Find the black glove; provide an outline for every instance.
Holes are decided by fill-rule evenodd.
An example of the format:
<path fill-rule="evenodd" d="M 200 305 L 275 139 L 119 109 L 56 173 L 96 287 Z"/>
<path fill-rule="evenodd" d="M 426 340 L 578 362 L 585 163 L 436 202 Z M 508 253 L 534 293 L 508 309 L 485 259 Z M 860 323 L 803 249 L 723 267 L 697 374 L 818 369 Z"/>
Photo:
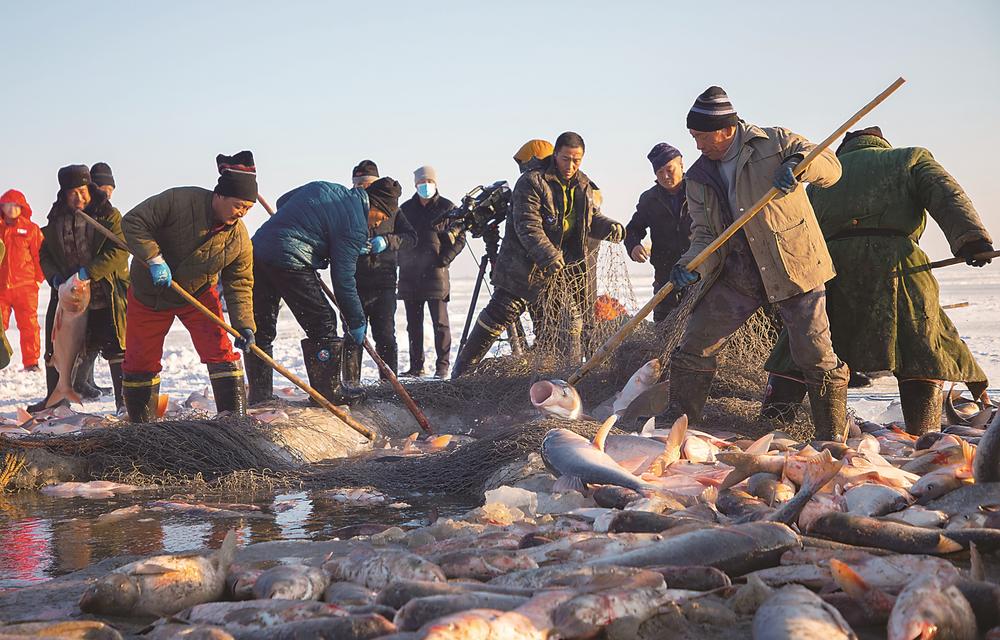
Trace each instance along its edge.
<path fill-rule="evenodd" d="M 248 328 L 238 329 L 240 336 L 234 340 L 234 345 L 239 349 L 247 353 L 255 343 L 255 336 L 253 331 Z"/>
<path fill-rule="evenodd" d="M 606 239 L 606 241 L 616 244 L 623 242 L 626 234 L 624 226 L 616 222 L 612 223 L 612 227 L 610 232 Z"/>
<path fill-rule="evenodd" d="M 964 258 L 969 266 L 982 267 L 991 262 L 991 258 L 977 259 L 973 256 L 984 253 L 989 253 L 994 251 L 993 245 L 983 239 L 979 239 L 968 242 L 961 247 L 958 252 L 958 257 Z"/>
<path fill-rule="evenodd" d="M 561 256 L 541 270 L 543 277 L 551 277 L 562 271 L 565 267 L 565 262 Z"/>

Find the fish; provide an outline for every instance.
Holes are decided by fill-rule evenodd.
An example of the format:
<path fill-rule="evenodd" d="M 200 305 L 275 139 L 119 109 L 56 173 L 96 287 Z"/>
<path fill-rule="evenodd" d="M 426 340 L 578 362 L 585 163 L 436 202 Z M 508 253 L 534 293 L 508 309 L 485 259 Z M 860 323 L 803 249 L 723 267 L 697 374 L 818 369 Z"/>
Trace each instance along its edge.
<path fill-rule="evenodd" d="M 514 550 L 490 549 L 469 549 L 461 551 L 453 551 L 442 554 L 430 556 L 429 560 L 438 565 L 448 579 L 466 579 L 486 581 L 496 576 L 515 571 L 537 568 L 537 562 L 526 553 Z"/>
<path fill-rule="evenodd" d="M 466 640 L 481 639 L 486 640 L 496 638 L 506 640 L 544 640 L 548 635 L 547 630 L 538 629 L 531 619 L 515 611 L 505 612 L 493 609 L 473 609 L 439 618 L 425 624 L 419 631 L 418 637 L 424 640 Z"/>
<path fill-rule="evenodd" d="M 0 426 L 0 436 L 12 438 L 22 437 L 24 436 L 31 435 L 32 432 L 19 426 Z"/>
<path fill-rule="evenodd" d="M 932 510 L 920 505 L 913 505 L 904 509 L 882 516 L 881 519 L 902 523 L 914 526 L 932 528 L 942 526 L 948 522 L 949 516 L 945 512 L 941 511 Z"/>
<path fill-rule="evenodd" d="M 553 492 L 564 492 L 570 490 L 580 490 L 588 484 L 608 484 L 620 486 L 642 492 L 650 492 L 653 488 L 650 484 L 635 476 L 604 452 L 604 441 L 618 417 L 613 415 L 602 424 L 592 442 L 570 430 L 564 429 L 554 429 L 547 432 L 541 444 L 541 456 L 546 466 L 557 478 L 557 486 L 553 488 Z"/>
<path fill-rule="evenodd" d="M 779 522 L 789 525 L 795 524 L 805 506 L 819 490 L 834 478 L 844 465 L 844 461 L 834 459 L 828 450 L 807 460 L 803 481 L 798 491 L 791 500 L 787 501 L 778 509 L 763 519 L 770 522 Z"/>
<path fill-rule="evenodd" d="M 532 405 L 543 415 L 573 420 L 579 419 L 582 414 L 582 401 L 576 389 L 564 380 L 554 379 L 552 380 L 542 380 L 535 383 L 529 388 L 529 395 Z"/>
<path fill-rule="evenodd" d="M 810 534 L 847 544 L 885 549 L 901 553 L 945 554 L 960 551 L 963 545 L 943 535 L 939 531 L 840 512 L 831 512 L 822 515 L 813 522 L 809 530 Z"/>
<path fill-rule="evenodd" d="M 768 505 L 772 505 L 785 502 L 790 499 L 795 495 L 795 488 L 787 482 L 782 481 L 780 477 L 770 473 L 763 472 L 754 474 L 747 479 L 747 493 L 761 499 Z"/>
<path fill-rule="evenodd" d="M 662 576 L 654 571 L 637 575 L 626 583 L 605 588 L 597 581 L 586 588 L 591 592 L 578 595 L 557 606 L 552 615 L 554 630 L 557 637 L 570 638 L 590 638 L 600 633 L 601 629 L 618 619 L 631 617 L 641 621 L 649 617 L 665 602 L 676 601 L 697 594 L 690 591 L 668 590 Z"/>
<path fill-rule="evenodd" d="M 147 503 L 147 510 L 157 512 L 176 512 L 193 516 L 216 517 L 248 517 L 261 518 L 269 516 L 254 509 L 247 511 L 237 511 L 228 507 L 237 505 L 214 506 L 201 503 L 190 503 L 173 500 L 158 500 Z"/>
<path fill-rule="evenodd" d="M 646 437 L 639 435 L 608 435 L 604 441 L 604 451 L 617 462 L 634 473 L 640 474 L 648 470 L 656 475 L 662 475 L 669 465 L 681 459 L 681 450 L 686 442 L 688 421 L 686 415 L 682 415 L 673 424 L 668 435 L 664 438 L 656 437 Z"/>
<path fill-rule="evenodd" d="M 332 581 L 342 580 L 356 582 L 372 589 L 380 589 L 397 580 L 418 580 L 446 582 L 447 578 L 441 568 L 435 564 L 417 555 L 401 549 L 391 548 L 358 547 L 345 556 L 330 556 L 323 565 L 323 569 L 330 577 Z"/>
<path fill-rule="evenodd" d="M 800 585 L 788 585 L 774 592 L 759 608 L 753 618 L 752 629 L 753 640 L 857 640 L 857 636 L 837 609 L 824 601 L 811 591 Z"/>
<path fill-rule="evenodd" d="M 633 490 L 612 485 L 606 485 L 598 487 L 591 496 L 599 507 L 617 509 L 623 509 L 630 503 L 642 497 L 643 495 Z M 677 502 L 676 508 L 682 508 L 681 504 Z"/>
<path fill-rule="evenodd" d="M 109 481 L 91 481 L 87 482 L 64 482 L 46 486 L 40 490 L 43 494 L 55 497 L 81 497 L 93 499 L 98 498 L 109 498 L 119 493 L 128 493 L 138 490 L 139 486 L 118 483 Z"/>
<path fill-rule="evenodd" d="M 625 584 L 636 576 L 647 573 L 647 569 L 612 565 L 598 565 L 587 563 L 563 563 L 502 575 L 490 580 L 489 585 L 535 591 L 553 588 L 577 589 L 599 581 L 603 585 Z"/>
<path fill-rule="evenodd" d="M 628 510 L 615 513 L 611 518 L 608 528 L 609 533 L 645 533 L 656 534 L 680 526 L 700 522 L 694 518 L 648 512 L 637 510 Z"/>
<path fill-rule="evenodd" d="M 242 638 L 247 634 L 258 631 L 270 631 L 279 626 L 294 622 L 317 618 L 344 617 L 349 615 L 347 610 L 339 606 L 312 601 L 267 599 L 236 602 L 210 602 L 196 605 L 180 611 L 174 618 L 179 621 L 184 621 L 194 624 L 205 624 L 222 626 L 235 636 Z"/>
<path fill-rule="evenodd" d="M 977 636 L 977 625 L 975 615 L 969 603 L 958 588 L 949 580 L 943 579 L 934 572 L 917 578 L 908 584 L 897 597 L 887 624 L 887 640 L 922 640 L 932 638 L 948 638 L 952 640 L 974 640 Z"/>
<path fill-rule="evenodd" d="M 58 301 L 52 331 L 52 349 L 51 366 L 55 368 L 59 375 L 59 380 L 46 402 L 44 407 L 49 408 L 64 400 L 73 403 L 82 404 L 82 398 L 73 388 L 73 376 L 79 356 L 84 349 L 88 314 L 87 310 L 90 300 L 90 281 L 81 279 L 75 274 L 58 288 Z"/>
<path fill-rule="evenodd" d="M 698 591 L 710 591 L 732 586 L 732 582 L 727 574 L 713 567 L 693 565 L 695 566 L 667 566 L 651 567 L 651 570 L 661 574 L 670 588 Z"/>
<path fill-rule="evenodd" d="M 182 407 L 205 412 L 211 412 L 214 408 L 214 403 L 209 399 L 210 391 L 208 387 L 206 387 L 200 391 L 191 392 L 186 399 L 182 403 Z"/>
<path fill-rule="evenodd" d="M 472 609 L 490 609 L 502 611 L 512 611 L 528 602 L 529 597 L 480 592 L 467 592 L 458 594 L 436 595 L 414 598 L 409 601 L 396 612 L 393 622 L 400 631 L 416 631 L 429 622 L 444 616 Z"/>
<path fill-rule="evenodd" d="M 408 602 L 416 598 L 443 595 L 459 595 L 467 593 L 495 593 L 506 595 L 529 597 L 533 594 L 533 590 L 495 584 L 461 581 L 436 582 L 413 580 L 398 580 L 391 583 L 379 591 L 374 603 L 400 609 Z M 338 584 L 333 582 L 331 588 Z"/>
<path fill-rule="evenodd" d="M 388 636 L 397 630 L 393 624 L 381 615 L 371 613 L 355 614 L 349 612 L 346 616 L 324 616 L 276 625 L 268 628 L 242 632 L 238 636 L 240 640 L 300 640 L 306 638 L 320 640 L 366 640 Z"/>
<path fill-rule="evenodd" d="M 233 564 L 231 565 L 225 581 L 227 600 L 241 601 L 254 599 L 253 589 L 257 579 L 266 569 L 244 567 Z"/>
<path fill-rule="evenodd" d="M 669 397 L 669 381 L 665 381 L 654 384 L 640 393 L 635 398 L 620 415 L 622 425 L 633 425 L 638 418 L 662 415 L 667 410 Z"/>
<path fill-rule="evenodd" d="M 344 606 L 362 606 L 376 603 L 377 592 L 355 583 L 349 582 L 332 582 L 325 590 L 322 599 L 323 602 Z"/>
<path fill-rule="evenodd" d="M 998 411 L 978 444 L 973 463 L 973 474 L 976 483 L 996 482 L 1000 481 L 1000 411 Z"/>
<path fill-rule="evenodd" d="M 325 573 L 320 568 L 299 564 L 292 564 L 273 567 L 262 572 L 256 579 L 252 588 L 252 595 L 254 599 L 315 600 L 320 600 L 329 582 Z"/>
<path fill-rule="evenodd" d="M 620 416 L 638 396 L 656 383 L 662 372 L 662 368 L 659 359 L 653 359 L 641 366 L 629 379 L 615 400 L 612 408 L 613 412 Z"/>
<path fill-rule="evenodd" d="M 133 505 L 131 506 L 117 509 L 107 513 L 102 514 L 95 519 L 94 525 L 107 525 L 140 515 L 143 511 L 142 505 Z"/>
<path fill-rule="evenodd" d="M 167 623 L 163 625 L 153 627 L 151 631 L 141 636 L 145 640 L 234 640 L 234 636 L 221 627 L 212 625 Z"/>
<path fill-rule="evenodd" d="M 912 499 L 909 493 L 903 490 L 878 484 L 867 483 L 852 487 L 844 493 L 844 498 L 847 504 L 847 512 L 870 517 L 879 516 L 900 511 L 910 505 Z"/>
<path fill-rule="evenodd" d="M 833 557 L 829 562 L 833 579 L 841 589 L 866 610 L 866 619 L 880 623 L 885 623 L 888 619 L 895 603 L 895 598 L 880 590 L 873 587 L 860 575 L 847 564 Z"/>
<path fill-rule="evenodd" d="M 916 497 L 919 504 L 925 505 L 929 502 L 973 481 L 975 448 L 962 440 L 961 445 L 963 453 L 962 462 L 945 467 L 924 475 L 909 488 L 909 492 Z"/>
<path fill-rule="evenodd" d="M 81 612 L 108 615 L 170 615 L 192 606 L 220 599 L 224 595 L 226 575 L 236 553 L 236 532 L 229 530 L 220 549 L 212 552 L 154 556 L 125 565 L 88 586 L 78 602 Z"/>

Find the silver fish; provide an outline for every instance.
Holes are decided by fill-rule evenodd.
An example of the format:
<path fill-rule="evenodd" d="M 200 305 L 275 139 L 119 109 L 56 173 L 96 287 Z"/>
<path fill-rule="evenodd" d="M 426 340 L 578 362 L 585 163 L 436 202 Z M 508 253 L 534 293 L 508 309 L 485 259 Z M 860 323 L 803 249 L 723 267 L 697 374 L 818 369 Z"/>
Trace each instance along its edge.
<path fill-rule="evenodd" d="M 857 636 L 837 609 L 825 602 L 811 591 L 799 585 L 789 585 L 777 591 L 760 606 L 753 619 L 752 636 L 754 640 L 857 640 Z"/>
<path fill-rule="evenodd" d="M 53 351 L 51 365 L 59 372 L 59 381 L 46 402 L 46 407 L 51 407 L 64 400 L 75 403 L 82 403 L 82 399 L 73 388 L 72 382 L 78 359 L 84 347 L 87 323 L 87 309 L 90 299 L 90 280 L 80 281 L 76 274 L 58 288 L 58 300 L 52 332 Z"/>
<path fill-rule="evenodd" d="M 329 582 L 325 573 L 319 568 L 299 564 L 275 566 L 262 572 L 255 581 L 252 591 L 254 599 L 315 600 L 320 600 Z"/>
<path fill-rule="evenodd" d="M 582 413 L 582 400 L 575 388 L 563 380 L 554 379 L 538 381 L 530 387 L 529 394 L 532 405 L 543 414 L 573 420 L 579 419 Z"/>

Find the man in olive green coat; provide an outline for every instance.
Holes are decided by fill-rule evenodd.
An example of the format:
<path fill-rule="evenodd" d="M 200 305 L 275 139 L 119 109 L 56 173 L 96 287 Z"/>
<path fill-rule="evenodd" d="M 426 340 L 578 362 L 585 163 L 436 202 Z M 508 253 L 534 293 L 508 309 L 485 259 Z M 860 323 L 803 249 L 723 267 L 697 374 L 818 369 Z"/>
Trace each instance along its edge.
<path fill-rule="evenodd" d="M 823 187 L 836 183 L 842 170 L 834 154 L 824 150 L 797 179 L 793 170 L 816 145 L 784 128 L 760 128 L 741 121 L 723 89 L 712 86 L 698 97 L 687 118 L 688 128 L 702 154 L 687 173 L 686 191 L 692 230 L 691 245 L 671 271 L 670 281 L 679 289 L 703 278 L 705 282 L 670 364 L 670 397 L 691 420 L 698 423 L 717 368 L 716 356 L 729 339 L 762 304 L 774 303 L 789 331 L 792 355 L 807 379 L 817 438 L 842 441 L 846 434 L 846 392 L 849 373 L 832 348 L 825 308 L 825 284 L 835 273 L 812 208 L 799 179 Z M 685 266 L 774 186 L 783 191 L 692 274 Z"/>
<path fill-rule="evenodd" d="M 923 148 L 892 148 L 877 126 L 847 134 L 837 153 L 843 165 L 843 179 L 831 189 L 808 189 L 838 274 L 828 285 L 828 312 L 835 351 L 856 371 L 892 371 L 899 381 L 900 397 L 907 431 L 917 436 L 940 425 L 942 380 L 964 381 L 977 397 L 987 388 L 987 379 L 939 303 L 939 285 L 927 266 L 930 260 L 917 244 L 926 226 L 926 213 L 930 213 L 947 237 L 953 254 L 978 267 L 990 262 L 974 256 L 993 250 L 991 240 L 968 196 L 950 174 Z M 785 410 L 802 398 L 798 370 L 788 353 L 788 336 L 784 332 L 765 368 L 772 373 L 763 412 L 773 418 L 787 417 Z"/>
<path fill-rule="evenodd" d="M 169 288 L 174 281 L 221 319 L 221 304 L 216 284 L 220 277 L 232 326 L 240 333 L 235 346 L 247 351 L 254 342 L 255 328 L 252 301 L 253 277 L 253 252 L 249 235 L 241 220 L 257 198 L 257 187 L 252 155 L 246 150 L 232 157 L 217 156 L 221 176 L 214 191 L 196 187 L 176 187 L 143 201 L 122 218 L 122 229 L 130 249 L 137 259 L 131 263 L 132 284 L 128 294 L 128 313 L 124 375 L 125 403 L 131 422 L 150 422 L 157 414 L 163 341 L 175 317 L 180 319 L 189 331 L 196 350 L 208 369 L 218 411 L 245 415 L 246 395 L 239 355 L 234 352 L 227 333 Z"/>

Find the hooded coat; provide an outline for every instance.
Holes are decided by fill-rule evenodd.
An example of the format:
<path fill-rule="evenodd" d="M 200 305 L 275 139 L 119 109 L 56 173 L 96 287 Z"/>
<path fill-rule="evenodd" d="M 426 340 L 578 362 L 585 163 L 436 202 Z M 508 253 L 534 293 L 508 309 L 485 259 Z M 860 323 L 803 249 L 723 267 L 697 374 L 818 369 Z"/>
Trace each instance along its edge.
<path fill-rule="evenodd" d="M 416 233 L 416 244 L 400 251 L 399 258 L 400 270 L 398 292 L 398 298 L 402 300 L 448 300 L 450 296 L 450 265 L 465 247 L 466 241 L 464 233 L 452 241 L 442 223 L 434 224 L 439 217 L 454 209 L 455 205 L 449 200 L 436 193 L 424 206 L 416 193 L 412 198 L 402 204 L 400 210 L 400 217 L 405 219 Z"/>
<path fill-rule="evenodd" d="M 0 236 L 6 247 L 7 253 L 5 261 L 0 266 L 0 292 L 7 292 L 22 287 L 31 287 L 36 297 L 38 284 L 46 279 L 38 259 L 42 241 L 42 234 L 39 226 L 31 220 L 32 211 L 23 194 L 16 190 L 9 190 L 0 197 L 0 204 L 10 203 L 20 205 L 21 213 L 12 225 L 0 220 Z"/>

